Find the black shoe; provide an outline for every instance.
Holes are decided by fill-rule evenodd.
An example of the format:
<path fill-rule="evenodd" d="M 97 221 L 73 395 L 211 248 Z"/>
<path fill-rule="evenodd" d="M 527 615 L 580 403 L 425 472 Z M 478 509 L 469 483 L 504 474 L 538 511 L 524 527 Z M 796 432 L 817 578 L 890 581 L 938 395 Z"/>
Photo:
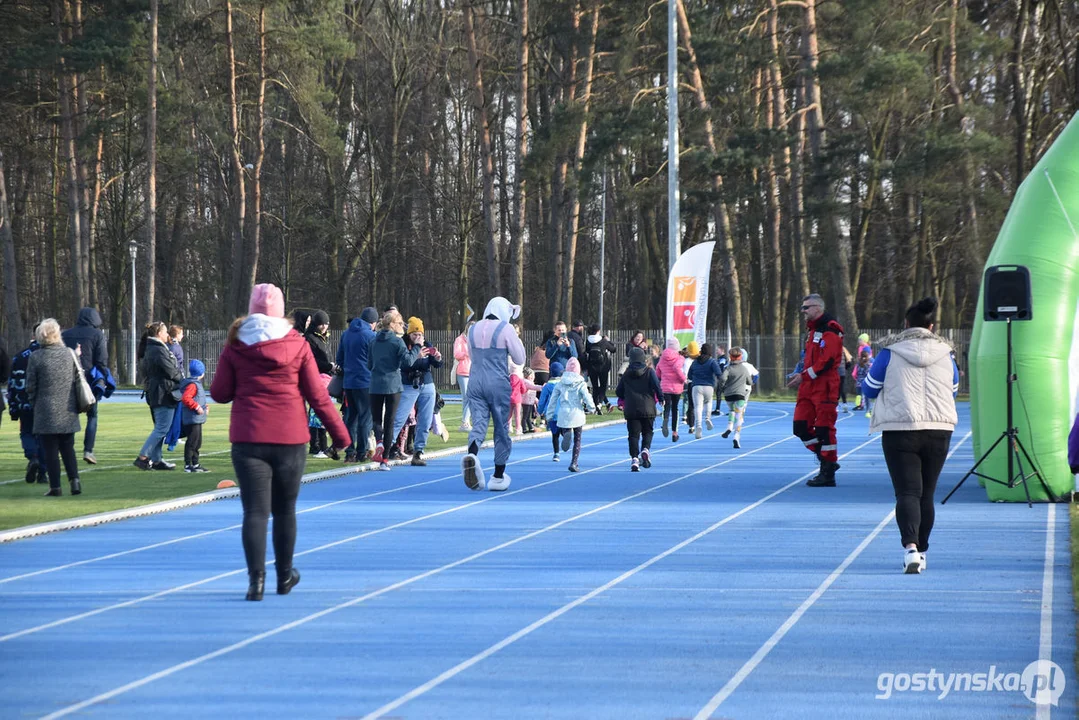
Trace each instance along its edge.
<path fill-rule="evenodd" d="M 835 473 L 840 467 L 838 463 L 827 461 L 822 461 L 820 473 L 805 484 L 810 487 L 836 487 Z"/>
<path fill-rule="evenodd" d="M 578 465 L 574 463 L 569 466 L 568 469 L 569 472 L 575 472 L 573 473 L 579 472 L 579 470 Z"/>
<path fill-rule="evenodd" d="M 28 464 L 26 469 L 25 480 L 28 484 L 32 484 L 36 482 L 39 472 L 39 462 L 35 459 L 31 459 Z"/>
<path fill-rule="evenodd" d="M 133 464 L 136 467 L 142 470 L 151 470 L 151 466 L 150 462 L 147 458 L 141 457 L 137 457 Z"/>
<path fill-rule="evenodd" d="M 562 430 L 561 448 L 563 452 L 568 452 L 571 446 L 572 442 L 572 433 L 568 431 Z"/>
<path fill-rule="evenodd" d="M 410 464 L 413 466 L 424 466 L 428 465 L 422 456 L 422 451 L 418 451 L 414 453 Z"/>
<path fill-rule="evenodd" d="M 264 593 L 265 571 L 249 572 L 249 587 L 245 599 L 248 601 L 262 601 Z"/>
<path fill-rule="evenodd" d="M 726 438 L 729 437 L 732 431 L 730 429 L 726 429 L 721 435 L 722 438 Z"/>
<path fill-rule="evenodd" d="M 406 445 L 403 458 L 414 454 L 414 446 L 410 443 Z"/>
<path fill-rule="evenodd" d="M 46 497 L 58 497 L 62 496 L 62 490 L 59 486 L 55 488 L 51 488 L 43 495 Z"/>
<path fill-rule="evenodd" d="M 175 464 L 164 461 L 157 461 L 152 464 L 152 469 L 156 471 L 169 470 L 175 470 Z"/>
<path fill-rule="evenodd" d="M 733 448 L 736 449 L 740 449 L 741 447 L 740 442 L 738 439 L 734 439 L 736 440 L 733 440 Z"/>
<path fill-rule="evenodd" d="M 43 464 L 39 464 L 38 469 L 37 484 L 48 484 L 47 471 Z"/>
<path fill-rule="evenodd" d="M 300 572 L 293 567 L 283 575 L 278 573 L 277 590 L 277 595 L 288 595 L 291 589 L 300 582 Z"/>
<path fill-rule="evenodd" d="M 70 490 L 72 495 L 77 495 L 81 494 L 81 486 L 80 479 L 77 477 L 70 480 Z"/>

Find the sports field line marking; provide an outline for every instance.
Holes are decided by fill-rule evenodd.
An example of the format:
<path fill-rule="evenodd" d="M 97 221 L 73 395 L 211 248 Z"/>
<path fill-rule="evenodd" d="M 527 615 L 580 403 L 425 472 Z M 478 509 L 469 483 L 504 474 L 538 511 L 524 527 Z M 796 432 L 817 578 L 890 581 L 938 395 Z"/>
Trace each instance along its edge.
<path fill-rule="evenodd" d="M 90 473 L 103 471 L 130 468 L 132 463 L 126 463 L 119 465 L 103 466 L 97 465 L 90 467 L 80 469 L 80 476 Z M 199 454 L 205 457 L 222 455 L 230 452 L 230 450 L 217 451 L 202 453 Z M 0 485 L 6 485 L 21 482 L 25 482 L 25 477 L 15 479 L 0 481 Z"/>
<path fill-rule="evenodd" d="M 895 512 L 894 507 L 880 522 L 820 585 L 803 602 L 725 685 L 695 716 L 693 720 L 708 720 L 719 707 L 744 681 L 759 665 L 771 651 L 815 603 L 845 571 L 894 518 Z M 972 434 L 968 432 L 947 455 L 945 463 Z"/>
<path fill-rule="evenodd" d="M 707 528 L 669 548 L 586 594 L 564 605 L 442 673 L 363 717 L 362 720 L 375 720 L 424 694 L 579 606 L 618 585 L 682 549 L 801 483 L 814 474 L 810 472 L 718 521 Z M 640 493 L 628 499 L 650 492 L 728 463 L 727 460 L 699 470 Z M 845 458 L 877 440 L 873 437 L 840 457 Z M 780 440 L 747 453 L 752 454 L 794 438 L 794 436 Z"/>
<path fill-rule="evenodd" d="M 77 712 L 186 669 L 227 654 L 347 608 L 381 596 L 554 530 L 577 520 L 593 515 L 712 469 L 730 463 L 792 439 L 796 436 L 792 435 L 783 439 L 725 460 L 584 512 L 455 561 L 427 571 L 337 605 L 306 616 L 225 647 L 170 667 L 44 716 L 41 720 L 51 720 Z M 570 475 L 581 475 L 628 461 L 627 457 L 606 465 Z M 782 418 L 778 417 L 756 424 L 761 424 Z M 506 496 L 510 493 L 501 493 L 494 497 Z M 559 481 L 554 479 L 543 485 Z M 791 484 L 800 482 L 807 475 Z"/>
<path fill-rule="evenodd" d="M 162 547 L 219 533 L 242 528 L 242 523 L 206 531 L 117 552 L 12 576 L 0 579 L 0 585 L 10 582 L 111 559 Z M 309 513 L 342 504 L 416 488 L 460 477 L 460 472 L 443 477 L 334 501 L 297 511 L 297 514 Z M 510 466 L 546 457 L 547 453 L 510 462 Z M 589 444 L 584 447 L 594 447 L 621 438 L 613 438 Z"/>
<path fill-rule="evenodd" d="M 1048 511 L 1042 591 L 1039 645 L 1038 657 L 1040 661 L 1052 661 L 1052 632 L 1054 577 L 1056 511 L 1056 503 L 1048 503 Z M 1036 720 L 1050 720 L 1052 704 L 1043 702 L 1036 705 Z"/>
<path fill-rule="evenodd" d="M 294 557 L 300 557 L 380 534 L 496 500 L 501 497 L 507 497 L 541 488 L 564 480 L 586 475 L 628 461 L 627 457 L 604 465 L 587 469 L 577 473 L 571 473 L 537 484 L 511 491 L 492 494 L 487 497 L 372 530 L 296 553 Z M 164 590 L 138 598 L 106 606 L 0 636 L 0 643 L 98 615 L 111 610 L 129 607 L 246 572 L 246 567 Z M 760 425 L 780 419 L 788 415 L 784 414 L 754 424 Z M 760 449 L 737 455 L 732 460 L 755 453 Z M 673 445 L 666 449 L 657 451 L 659 453 L 675 449 L 679 446 Z M 681 445 L 684 447 L 699 441 L 691 440 Z M 784 442 L 794 437 L 793 435 L 778 442 Z"/>

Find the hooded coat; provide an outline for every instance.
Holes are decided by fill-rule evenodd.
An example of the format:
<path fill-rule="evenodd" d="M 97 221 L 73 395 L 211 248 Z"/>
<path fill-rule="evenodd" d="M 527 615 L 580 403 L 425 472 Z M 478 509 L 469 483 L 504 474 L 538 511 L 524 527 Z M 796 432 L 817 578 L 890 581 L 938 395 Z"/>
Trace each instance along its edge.
<path fill-rule="evenodd" d="M 657 372 L 646 365 L 643 352 L 636 348 L 632 355 L 627 369 L 620 379 L 616 392 L 617 396 L 623 400 L 623 411 L 625 419 L 654 419 L 656 415 L 656 400 L 663 392 Z"/>
<path fill-rule="evenodd" d="M 562 429 L 581 427 L 586 423 L 585 411 L 594 412 L 596 408 L 587 384 L 582 376 L 577 372 L 566 371 L 560 378 L 551 395 L 547 409 L 546 417 L 555 419 L 558 427 Z"/>
<path fill-rule="evenodd" d="M 289 321 L 256 313 L 237 321 L 230 333 L 230 340 L 220 357 L 209 393 L 217 403 L 233 403 L 228 440 L 233 443 L 258 443 L 288 445 L 306 444 L 310 439 L 305 402 L 309 403 L 332 437 L 336 447 L 344 448 L 350 444 L 349 433 L 327 392 L 307 343 L 301 335 L 294 331 Z"/>
<path fill-rule="evenodd" d="M 178 389 L 180 383 L 183 379 L 183 375 L 177 365 L 175 357 L 166 344 L 155 337 L 148 337 L 140 366 L 140 370 L 144 378 L 144 388 L 146 401 L 150 408 L 165 407 L 174 407 L 179 403 L 172 395 L 172 391 Z"/>
<path fill-rule="evenodd" d="M 876 398 L 869 431 L 953 430 L 958 420 L 954 398 L 958 385 L 958 370 L 952 357 L 952 346 L 926 328 L 910 328 L 883 341 L 884 348 L 874 361 L 864 385 L 866 396 Z"/>
<path fill-rule="evenodd" d="M 371 370 L 368 366 L 368 355 L 370 343 L 374 340 L 376 334 L 369 323 L 360 318 L 355 318 L 341 337 L 336 356 L 336 363 L 343 371 L 343 388 L 348 389 L 368 389 L 371 384 Z"/>
<path fill-rule="evenodd" d="M 88 373 L 90 369 L 96 366 L 104 372 L 108 364 L 108 353 L 104 333 L 99 329 L 103 322 L 97 310 L 91 307 L 84 307 L 79 311 L 76 325 L 63 331 L 61 335 L 64 344 L 73 350 L 80 345 L 82 349 L 79 359 L 84 371 Z"/>
<path fill-rule="evenodd" d="M 668 346 L 661 355 L 656 367 L 656 371 L 663 394 L 681 394 L 687 379 L 685 368 L 685 360 L 676 347 Z"/>
<path fill-rule="evenodd" d="M 35 435 L 71 434 L 79 431 L 80 427 L 75 394 L 76 369 L 72 351 L 58 343 L 43 346 L 29 357 L 26 373 L 26 393 L 33 407 L 33 431 Z"/>

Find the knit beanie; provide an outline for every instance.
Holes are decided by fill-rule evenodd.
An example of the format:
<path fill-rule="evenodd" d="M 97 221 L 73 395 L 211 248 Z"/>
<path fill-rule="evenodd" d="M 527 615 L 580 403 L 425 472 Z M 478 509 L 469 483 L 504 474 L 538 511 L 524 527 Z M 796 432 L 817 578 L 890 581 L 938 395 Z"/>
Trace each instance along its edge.
<path fill-rule="evenodd" d="M 312 325 L 317 328 L 319 326 L 324 324 L 328 325 L 330 321 L 327 313 L 322 310 L 316 310 L 312 317 Z"/>
<path fill-rule="evenodd" d="M 192 359 L 189 363 L 188 369 L 189 371 L 189 377 L 196 378 L 203 376 L 205 373 L 205 366 L 203 362 L 197 359 Z"/>
<path fill-rule="evenodd" d="M 379 318 L 378 311 L 373 307 L 367 307 L 360 313 L 360 319 L 365 322 L 370 323 L 378 322 Z"/>
<path fill-rule="evenodd" d="M 556 361 L 549 364 L 549 374 L 550 378 L 555 378 L 560 377 L 563 373 L 565 368 L 562 363 Z"/>
<path fill-rule="evenodd" d="M 566 372 L 571 372 L 575 373 L 580 374 L 581 370 L 581 366 L 579 361 L 576 357 L 571 357 L 567 362 L 565 368 Z"/>
<path fill-rule="evenodd" d="M 669 337 L 666 341 L 666 349 L 673 349 L 676 351 L 680 351 L 680 344 L 676 337 Z"/>
<path fill-rule="evenodd" d="M 407 333 L 424 333 L 424 326 L 422 320 L 417 317 L 413 316 L 408 319 Z"/>
<path fill-rule="evenodd" d="M 644 364 L 645 362 L 644 350 L 638 347 L 634 347 L 629 350 L 628 359 L 630 364 Z M 677 340 L 673 342 L 677 344 Z"/>
<path fill-rule="evenodd" d="M 262 283 L 254 286 L 251 292 L 248 310 L 249 314 L 260 313 L 272 317 L 284 318 L 284 298 L 281 290 L 271 283 Z"/>
<path fill-rule="evenodd" d="M 700 349 L 699 344 L 695 341 L 690 341 L 687 346 L 687 353 L 690 358 L 697 358 L 700 353 Z"/>

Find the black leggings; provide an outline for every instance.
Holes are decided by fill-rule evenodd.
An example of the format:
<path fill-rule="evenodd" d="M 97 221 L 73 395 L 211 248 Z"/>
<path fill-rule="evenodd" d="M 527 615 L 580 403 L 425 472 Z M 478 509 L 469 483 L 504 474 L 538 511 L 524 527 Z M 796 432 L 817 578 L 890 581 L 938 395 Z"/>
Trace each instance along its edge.
<path fill-rule="evenodd" d="M 896 495 L 896 520 L 901 533 L 902 545 L 916 544 L 919 551 L 924 552 L 928 549 L 930 536 L 935 518 L 934 495 L 938 479 L 946 459 L 952 432 L 944 430 L 922 430 L 918 431 L 883 431 L 882 436 L 882 447 Z"/>
<path fill-rule="evenodd" d="M 185 466 L 198 466 L 200 463 L 200 453 L 202 442 L 202 424 L 198 423 L 186 426 L 187 432 L 187 440 L 184 447 Z"/>
<path fill-rule="evenodd" d="M 589 375 L 590 382 L 593 401 L 597 408 L 601 410 L 607 405 L 607 396 L 609 371 L 604 371 Z"/>
<path fill-rule="evenodd" d="M 79 479 L 77 459 L 74 450 L 74 433 L 64 434 L 42 434 L 37 436 L 40 450 L 47 472 L 51 489 L 60 489 L 60 462 L 62 458 L 65 471 L 69 480 Z"/>
<path fill-rule="evenodd" d="M 654 430 L 654 418 L 627 418 L 628 438 L 630 457 L 637 458 L 639 454 L 639 448 L 645 450 L 650 449 Z M 676 412 L 674 417 L 677 418 Z"/>
<path fill-rule="evenodd" d="M 571 465 L 577 465 L 581 449 L 583 427 L 576 427 L 574 428 L 569 428 L 561 429 L 561 433 L 567 434 L 572 433 L 572 450 Z"/>
<path fill-rule="evenodd" d="M 377 445 L 384 443 L 384 428 L 388 427 L 392 433 L 394 425 L 394 421 L 401 393 L 391 394 L 370 394 L 373 429 Z M 388 437 L 385 444 L 390 446 L 397 439 Z"/>
<path fill-rule="evenodd" d="M 292 568 L 296 531 L 295 507 L 306 457 L 306 444 L 286 445 L 262 443 L 234 443 L 231 456 L 241 494 L 243 517 L 242 540 L 249 573 L 265 572 L 266 537 L 269 514 L 273 515 L 273 542 L 276 569 L 279 575 L 287 574 Z"/>
<path fill-rule="evenodd" d="M 669 427 L 673 430 L 677 430 L 679 422 L 678 411 L 678 405 L 681 397 L 681 393 L 663 393 L 663 427 Z"/>

